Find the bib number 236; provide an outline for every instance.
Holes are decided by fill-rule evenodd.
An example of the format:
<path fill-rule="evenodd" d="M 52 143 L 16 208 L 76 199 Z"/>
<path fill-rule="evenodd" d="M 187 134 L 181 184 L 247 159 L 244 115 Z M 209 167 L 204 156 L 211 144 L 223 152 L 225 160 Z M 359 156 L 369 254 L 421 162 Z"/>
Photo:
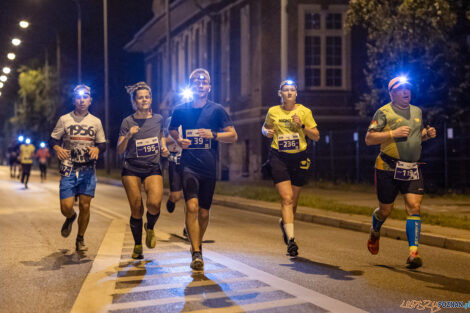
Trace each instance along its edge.
<path fill-rule="evenodd" d="M 279 150 L 282 151 L 287 151 L 298 150 L 300 147 L 300 138 L 298 133 L 294 133 L 296 134 L 290 134 L 280 135 L 278 136 Z"/>

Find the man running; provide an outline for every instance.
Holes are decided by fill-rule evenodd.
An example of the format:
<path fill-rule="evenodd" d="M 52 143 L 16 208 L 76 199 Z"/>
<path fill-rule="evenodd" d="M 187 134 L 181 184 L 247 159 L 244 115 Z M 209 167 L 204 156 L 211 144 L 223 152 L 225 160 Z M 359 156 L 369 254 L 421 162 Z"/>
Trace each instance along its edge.
<path fill-rule="evenodd" d="M 15 178 L 18 164 L 19 151 L 19 147 L 17 143 L 16 142 L 12 142 L 8 147 L 8 156 L 10 168 L 10 176 L 11 178 Z"/>
<path fill-rule="evenodd" d="M 61 230 L 62 237 L 69 237 L 73 223 L 77 216 L 73 208 L 74 196 L 78 193 L 79 199 L 78 233 L 76 239 L 76 251 L 87 251 L 84 241 L 84 235 L 87 228 L 90 216 L 90 203 L 95 191 L 96 183 L 95 165 L 100 153 L 104 152 L 106 148 L 106 139 L 100 119 L 89 113 L 88 109 L 92 102 L 90 86 L 79 85 L 74 88 L 74 100 L 75 110 L 60 117 L 51 135 L 50 145 L 57 154 L 60 164 L 61 179 L 60 184 L 60 200 L 61 212 L 66 218 Z"/>
<path fill-rule="evenodd" d="M 44 142 L 40 142 L 40 149 L 37 151 L 35 156 L 38 160 L 40 172 L 41 182 L 43 182 L 46 178 L 48 161 L 51 156 L 49 150 Z"/>
<path fill-rule="evenodd" d="M 421 156 L 422 142 L 436 137 L 436 130 L 428 125 L 424 129 L 422 118 L 422 112 L 420 108 L 410 104 L 411 96 L 411 85 L 405 77 L 396 77 L 389 82 L 388 87 L 391 102 L 378 109 L 374 115 L 365 138 L 366 145 L 381 145 L 380 153 L 375 164 L 375 176 L 376 190 L 380 206 L 372 213 L 372 225 L 367 245 L 369 252 L 375 256 L 379 251 L 380 228 L 392 211 L 395 199 L 399 192 L 403 194 L 408 215 L 406 229 L 410 252 L 407 262 L 409 268 L 417 268 L 422 266 L 422 260 L 418 253 L 418 246 L 421 228 L 420 213 L 420 206 L 424 192 L 422 169 L 418 162 Z"/>
<path fill-rule="evenodd" d="M 31 141 L 28 137 L 25 141 L 25 143 L 20 146 L 20 157 L 19 155 L 21 166 L 22 171 L 21 178 L 21 183 L 24 183 L 25 187 L 25 189 L 28 189 L 28 183 L 32 166 L 34 153 L 35 149 L 34 145 L 31 144 Z"/>
<path fill-rule="evenodd" d="M 181 157 L 183 184 L 183 192 L 186 203 L 186 227 L 191 243 L 192 261 L 190 265 L 192 269 L 201 270 L 204 266 L 201 243 L 209 222 L 209 212 L 214 192 L 216 181 L 216 163 L 218 151 L 218 142 L 229 143 L 235 142 L 238 138 L 232 120 L 222 105 L 213 102 L 207 99 L 211 89 L 210 76 L 207 70 L 199 68 L 193 71 L 189 77 L 190 86 L 194 94 L 192 100 L 176 107 L 172 116 L 169 128 L 170 134 L 183 150 Z M 182 137 L 178 131 L 180 125 L 182 129 Z"/>

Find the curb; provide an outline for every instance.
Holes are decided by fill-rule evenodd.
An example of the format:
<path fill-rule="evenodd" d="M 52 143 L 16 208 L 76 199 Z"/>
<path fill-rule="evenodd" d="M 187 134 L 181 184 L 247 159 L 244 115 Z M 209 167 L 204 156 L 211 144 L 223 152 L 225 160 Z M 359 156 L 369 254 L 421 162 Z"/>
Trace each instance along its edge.
<path fill-rule="evenodd" d="M 358 221 L 346 220 L 340 218 L 311 213 L 295 213 L 295 219 L 301 221 L 335 227 L 367 233 L 369 233 L 370 227 L 370 223 L 366 223 Z M 469 253 L 470 253 L 470 240 L 456 238 L 452 238 L 440 235 L 425 233 L 421 233 L 420 240 L 421 244 Z M 215 193 L 212 204 L 218 205 L 274 216 L 280 216 L 280 210 L 266 207 L 260 204 L 258 205 L 251 203 L 241 202 L 237 202 L 235 197 L 233 200 L 222 199 Z M 401 240 L 407 240 L 406 231 L 402 229 L 388 226 L 382 226 L 381 231 L 381 236 Z M 105 177 L 99 176 L 98 181 L 105 184 L 122 187 L 121 181 Z M 168 194 L 168 191 L 164 190 L 164 194 Z"/>

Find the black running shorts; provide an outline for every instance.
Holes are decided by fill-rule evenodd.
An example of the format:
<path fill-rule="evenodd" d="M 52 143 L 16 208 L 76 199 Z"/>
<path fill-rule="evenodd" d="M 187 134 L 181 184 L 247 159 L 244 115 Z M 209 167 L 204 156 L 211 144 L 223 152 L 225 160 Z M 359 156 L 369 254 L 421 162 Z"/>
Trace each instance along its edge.
<path fill-rule="evenodd" d="M 271 149 L 269 156 L 269 162 L 271 166 L 271 172 L 274 184 L 290 180 L 292 185 L 300 187 L 306 184 L 308 177 L 308 169 L 310 165 L 310 161 L 307 157 L 307 151 L 302 151 L 298 153 L 292 154 L 281 152 L 275 149 Z"/>
<path fill-rule="evenodd" d="M 154 175 L 158 175 L 162 176 L 162 172 L 159 165 L 157 165 L 153 167 L 148 169 L 143 169 L 138 171 L 136 170 L 132 170 L 124 168 L 122 170 L 121 176 L 133 176 L 141 178 L 142 182 L 148 177 Z"/>
<path fill-rule="evenodd" d="M 406 181 L 398 180 L 394 179 L 394 171 L 388 171 L 375 169 L 375 184 L 377 196 L 380 203 L 386 204 L 390 204 L 394 202 L 396 197 L 398 193 L 405 194 L 409 193 L 413 194 L 424 195 L 424 183 L 423 179 L 422 170 L 419 166 L 419 179 L 417 180 Z"/>
<path fill-rule="evenodd" d="M 172 192 L 176 192 L 181 191 L 183 187 L 182 184 L 182 169 L 181 164 L 177 164 L 174 162 L 169 161 L 169 179 L 170 191 Z"/>
<path fill-rule="evenodd" d="M 21 166 L 22 166 L 22 170 L 25 175 L 29 175 L 31 170 L 32 164 L 30 164 L 22 163 Z"/>
<path fill-rule="evenodd" d="M 187 171 L 183 171 L 182 175 L 183 181 L 183 192 L 185 201 L 195 198 L 197 198 L 199 203 L 199 207 L 205 209 L 209 210 L 211 206 L 212 201 L 216 183 L 216 178 L 203 178 L 196 175 Z"/>

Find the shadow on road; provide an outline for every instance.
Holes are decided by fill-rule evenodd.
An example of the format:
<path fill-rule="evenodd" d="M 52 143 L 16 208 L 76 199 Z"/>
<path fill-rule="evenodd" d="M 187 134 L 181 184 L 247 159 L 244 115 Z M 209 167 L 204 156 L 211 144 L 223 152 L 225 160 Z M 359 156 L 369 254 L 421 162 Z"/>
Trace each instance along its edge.
<path fill-rule="evenodd" d="M 37 270 L 41 271 L 45 271 L 60 270 L 64 266 L 70 265 L 74 265 L 88 263 L 92 261 L 91 259 L 83 259 L 87 256 L 83 254 L 78 254 L 74 252 L 70 253 L 70 250 L 66 249 L 61 249 L 61 250 L 44 257 L 38 261 L 21 261 L 22 265 L 28 266 L 41 267 Z"/>
<path fill-rule="evenodd" d="M 171 236 L 169 240 L 158 240 L 160 241 L 169 243 L 172 242 L 189 242 L 189 238 L 177 234 L 171 233 L 170 234 Z M 203 240 L 202 244 L 203 243 L 215 243 L 215 240 Z"/>
<path fill-rule="evenodd" d="M 391 271 L 398 273 L 404 274 L 408 276 L 413 279 L 418 280 L 432 284 L 427 286 L 428 288 L 440 290 L 444 290 L 448 291 L 457 292 L 461 294 L 470 294 L 470 280 L 459 278 L 452 278 L 437 274 L 429 273 L 416 270 L 403 269 L 397 268 L 391 266 L 383 265 L 375 265 L 378 267 L 384 268 Z M 440 286 L 433 286 L 438 285 Z"/>
<path fill-rule="evenodd" d="M 346 281 L 355 279 L 353 276 L 361 276 L 364 272 L 359 270 L 349 271 L 344 271 L 338 266 L 312 261 L 308 259 L 301 257 L 294 258 L 290 258 L 293 263 L 289 264 L 279 264 L 282 266 L 289 267 L 293 270 L 304 273 L 308 274 L 317 275 L 324 275 L 336 280 L 344 280 Z"/>

